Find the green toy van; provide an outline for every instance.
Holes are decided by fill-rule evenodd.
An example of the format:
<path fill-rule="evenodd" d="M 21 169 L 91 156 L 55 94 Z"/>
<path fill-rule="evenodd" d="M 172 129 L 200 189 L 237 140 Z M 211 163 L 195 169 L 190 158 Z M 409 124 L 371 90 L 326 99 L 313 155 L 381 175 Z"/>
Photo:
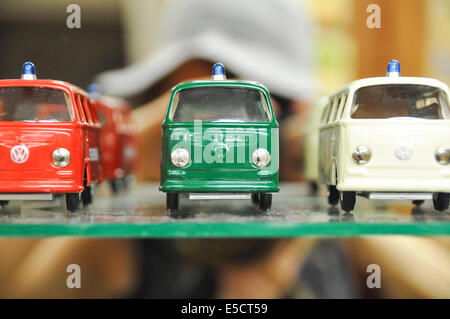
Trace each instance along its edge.
<path fill-rule="evenodd" d="M 169 211 L 177 211 L 180 194 L 187 195 L 190 200 L 250 199 L 264 211 L 271 208 L 272 200 L 272 193 L 279 191 L 278 177 L 279 173 L 279 147 L 278 124 L 274 115 L 269 93 L 265 87 L 259 83 L 247 81 L 227 80 L 223 65 L 217 62 L 213 67 L 212 80 L 184 82 L 173 88 L 166 115 L 162 125 L 161 183 L 160 190 L 166 193 L 167 199 L 166 204 Z"/>

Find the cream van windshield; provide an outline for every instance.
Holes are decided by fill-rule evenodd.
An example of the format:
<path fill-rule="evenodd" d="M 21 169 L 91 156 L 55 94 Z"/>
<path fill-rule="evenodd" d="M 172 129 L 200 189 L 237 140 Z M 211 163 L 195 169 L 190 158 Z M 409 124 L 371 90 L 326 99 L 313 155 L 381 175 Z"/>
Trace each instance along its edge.
<path fill-rule="evenodd" d="M 424 85 L 406 84 L 391 84 L 387 85 L 379 85 L 363 87 L 356 91 L 353 102 L 350 116 L 354 119 L 380 119 L 403 118 L 438 119 L 446 119 L 450 118 L 448 101 L 445 92 L 438 88 Z"/>

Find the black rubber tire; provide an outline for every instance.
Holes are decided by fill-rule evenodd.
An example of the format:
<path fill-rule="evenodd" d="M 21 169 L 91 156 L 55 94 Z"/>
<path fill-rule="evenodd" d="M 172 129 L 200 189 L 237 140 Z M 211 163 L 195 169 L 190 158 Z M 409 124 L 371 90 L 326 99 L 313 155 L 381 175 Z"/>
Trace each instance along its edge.
<path fill-rule="evenodd" d="M 257 193 L 252 193 L 251 196 L 252 203 L 255 205 L 258 205 L 259 203 L 259 194 Z"/>
<path fill-rule="evenodd" d="M 78 193 L 67 193 L 66 196 L 66 204 L 67 210 L 71 212 L 75 212 L 79 210 L 80 209 L 81 201 L 80 194 Z"/>
<path fill-rule="evenodd" d="M 116 179 L 111 179 L 113 180 L 109 180 L 110 187 L 112 192 L 114 193 L 112 194 L 117 194 L 120 190 L 120 185 L 118 184 L 120 184 L 118 180 Z"/>
<path fill-rule="evenodd" d="M 329 193 L 328 197 L 328 201 L 330 205 L 337 205 L 339 201 L 339 191 L 337 190 L 335 185 L 329 185 L 328 187 Z"/>
<path fill-rule="evenodd" d="M 10 200 L 0 200 L 0 206 L 4 206 L 8 205 L 9 201 Z"/>
<path fill-rule="evenodd" d="M 86 206 L 92 203 L 93 199 L 92 192 L 92 187 L 90 186 L 85 186 L 85 188 L 82 193 L 81 196 L 83 204 L 84 205 Z"/>
<path fill-rule="evenodd" d="M 450 194 L 448 193 L 444 193 L 440 192 L 438 193 L 434 193 L 433 196 L 433 204 L 435 209 L 439 211 L 445 211 L 447 210 L 449 206 Z"/>
<path fill-rule="evenodd" d="M 353 211 L 356 203 L 356 193 L 354 192 L 349 191 L 345 191 L 340 193 L 340 199 L 341 209 L 346 212 L 348 212 Z"/>
<path fill-rule="evenodd" d="M 413 200 L 412 203 L 417 206 L 419 206 L 423 204 L 424 204 L 424 200 Z"/>
<path fill-rule="evenodd" d="M 170 211 L 174 211 L 178 210 L 179 202 L 179 195 L 178 193 L 170 192 L 166 194 L 166 209 Z"/>
<path fill-rule="evenodd" d="M 319 186 L 318 185 L 316 182 L 309 182 L 309 191 L 311 196 L 316 196 L 318 193 Z"/>
<path fill-rule="evenodd" d="M 272 203 L 272 194 L 268 193 L 260 193 L 259 198 L 259 206 L 260 210 L 265 211 L 271 209 Z"/>

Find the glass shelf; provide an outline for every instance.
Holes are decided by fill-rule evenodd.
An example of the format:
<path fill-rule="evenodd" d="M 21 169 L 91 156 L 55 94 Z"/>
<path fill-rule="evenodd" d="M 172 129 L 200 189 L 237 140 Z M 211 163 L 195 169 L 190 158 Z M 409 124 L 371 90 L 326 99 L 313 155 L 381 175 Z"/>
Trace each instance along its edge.
<path fill-rule="evenodd" d="M 282 184 L 280 193 L 273 196 L 273 210 L 262 214 L 249 200 L 221 201 L 190 201 L 184 198 L 180 198 L 180 210 L 176 213 L 168 214 L 165 210 L 165 195 L 159 192 L 157 184 L 141 184 L 130 191 L 114 197 L 108 196 L 104 186 L 99 189 L 93 205 L 76 213 L 68 213 L 64 209 L 62 200 L 35 202 L 12 203 L 0 210 L 0 236 L 37 237 L 58 236 L 112 237 L 183 238 L 194 237 L 272 237 L 329 236 L 399 235 L 435 236 L 450 235 L 450 212 L 436 212 L 428 202 L 421 207 L 416 207 L 408 202 L 386 201 L 371 201 L 359 197 L 354 213 L 344 213 L 337 208 L 329 207 L 325 196 L 315 197 L 308 196 L 306 184 Z"/>

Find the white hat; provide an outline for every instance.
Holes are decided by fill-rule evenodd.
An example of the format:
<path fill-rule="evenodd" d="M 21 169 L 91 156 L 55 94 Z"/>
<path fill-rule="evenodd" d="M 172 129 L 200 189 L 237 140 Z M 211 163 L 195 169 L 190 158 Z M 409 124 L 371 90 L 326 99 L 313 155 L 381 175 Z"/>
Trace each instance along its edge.
<path fill-rule="evenodd" d="M 135 95 L 147 89 L 189 59 L 202 58 L 212 62 L 220 61 L 231 71 L 243 79 L 257 81 L 263 83 L 274 93 L 287 98 L 307 99 L 314 95 L 315 87 L 312 71 L 313 66 L 312 47 L 313 28 L 311 23 L 306 17 L 297 0 L 180 0 L 169 3 L 162 17 L 159 37 L 162 41 L 159 50 L 142 61 L 122 69 L 102 73 L 95 79 L 104 93 L 125 96 Z"/>

